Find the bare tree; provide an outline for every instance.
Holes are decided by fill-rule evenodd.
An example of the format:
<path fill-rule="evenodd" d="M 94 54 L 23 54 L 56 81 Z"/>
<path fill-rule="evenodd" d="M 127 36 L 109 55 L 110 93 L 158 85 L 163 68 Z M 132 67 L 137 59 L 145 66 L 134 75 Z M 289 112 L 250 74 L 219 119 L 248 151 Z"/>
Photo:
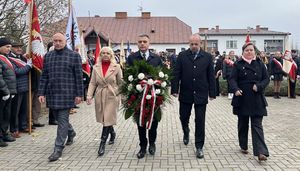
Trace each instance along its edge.
<path fill-rule="evenodd" d="M 26 41 L 28 36 L 27 33 L 26 21 L 27 7 L 23 0 L 0 0 L 0 37 L 4 36 L 9 38 L 13 41 Z M 41 29 L 45 26 L 58 21 L 66 17 L 67 17 L 68 7 L 68 1 L 64 0 L 36 0 L 37 9 L 38 9 L 39 18 Z"/>

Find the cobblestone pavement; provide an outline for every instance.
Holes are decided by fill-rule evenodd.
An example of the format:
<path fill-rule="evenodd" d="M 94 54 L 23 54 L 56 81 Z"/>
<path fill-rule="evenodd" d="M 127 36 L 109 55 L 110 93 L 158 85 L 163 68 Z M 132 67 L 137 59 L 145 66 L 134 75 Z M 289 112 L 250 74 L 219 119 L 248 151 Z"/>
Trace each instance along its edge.
<path fill-rule="evenodd" d="M 155 156 L 147 154 L 145 158 L 138 160 L 135 155 L 139 151 L 137 130 L 136 126 L 131 119 L 125 121 L 123 116 L 120 112 L 118 119 L 118 124 L 115 128 L 117 135 L 115 145 L 106 145 L 106 152 L 103 157 L 97 157 L 97 153 L 102 126 L 95 121 L 94 106 L 88 106 L 84 103 L 82 103 L 77 113 L 70 116 L 70 119 L 77 133 L 74 145 L 66 147 L 61 160 L 55 162 L 49 163 L 47 159 L 52 152 L 56 133 L 56 126 L 47 126 L 37 129 L 34 134 L 30 135 L 23 134 L 16 142 L 9 143 L 9 146 L 5 148 L 0 148 L 0 170 L 185 170 L 189 171 L 196 170 L 288 170 L 300 170 L 300 97 L 294 100 L 284 97 L 279 100 L 271 98 L 267 98 L 269 105 L 268 110 L 269 116 L 265 117 L 263 121 L 266 142 L 270 152 L 270 156 L 267 162 L 258 162 L 256 157 L 253 157 L 251 139 L 249 134 L 249 148 L 250 154 L 246 155 L 240 153 L 237 138 L 237 117 L 233 115 L 229 100 L 225 97 L 220 97 L 209 103 L 206 115 L 206 139 L 204 149 L 205 159 L 196 159 L 195 155 L 194 140 L 194 118 L 192 114 L 190 126 L 191 130 L 191 143 L 185 146 L 182 141 L 182 132 L 178 115 L 178 103 L 177 99 L 172 99 L 173 103 L 166 106 L 164 115 L 158 127 L 157 148 Z"/>

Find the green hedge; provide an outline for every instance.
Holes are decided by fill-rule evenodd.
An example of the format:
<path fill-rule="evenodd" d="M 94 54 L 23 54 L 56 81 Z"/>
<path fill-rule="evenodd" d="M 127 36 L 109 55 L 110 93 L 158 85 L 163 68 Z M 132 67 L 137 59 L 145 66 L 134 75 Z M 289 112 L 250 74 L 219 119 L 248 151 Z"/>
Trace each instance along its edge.
<path fill-rule="evenodd" d="M 221 78 L 219 79 L 220 87 L 220 91 L 221 95 L 227 95 L 227 81 Z M 288 83 L 287 80 L 284 79 L 281 84 L 280 95 L 283 96 L 287 96 L 288 90 L 287 92 L 287 87 Z M 274 84 L 272 80 L 271 80 L 268 86 L 265 91 L 265 95 L 268 96 L 273 96 L 273 88 L 274 90 L 273 86 Z M 296 94 L 299 95 L 300 93 L 300 83 L 299 83 L 300 81 L 297 81 L 296 90 Z"/>

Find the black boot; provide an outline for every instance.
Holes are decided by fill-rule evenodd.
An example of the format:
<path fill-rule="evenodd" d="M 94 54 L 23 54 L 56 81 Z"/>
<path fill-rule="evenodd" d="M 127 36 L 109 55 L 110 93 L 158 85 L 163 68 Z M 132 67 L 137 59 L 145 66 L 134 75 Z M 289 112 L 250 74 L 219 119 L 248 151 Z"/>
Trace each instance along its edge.
<path fill-rule="evenodd" d="M 281 93 L 277 92 L 277 99 L 281 99 L 280 94 Z"/>
<path fill-rule="evenodd" d="M 277 92 L 274 92 L 273 98 L 276 99 L 277 99 Z"/>
<path fill-rule="evenodd" d="M 114 139 L 115 141 L 116 134 L 114 130 L 113 126 L 110 126 L 110 139 L 108 144 L 110 144 L 108 145 L 114 144 Z"/>
<path fill-rule="evenodd" d="M 107 140 L 109 132 L 109 127 L 103 127 L 102 133 L 101 140 L 98 152 L 98 156 L 103 156 L 105 152 L 105 144 Z"/>
<path fill-rule="evenodd" d="M 186 146 L 189 142 L 189 133 L 190 131 L 188 126 L 186 127 L 184 127 L 183 130 L 184 135 L 183 138 L 183 142 Z"/>

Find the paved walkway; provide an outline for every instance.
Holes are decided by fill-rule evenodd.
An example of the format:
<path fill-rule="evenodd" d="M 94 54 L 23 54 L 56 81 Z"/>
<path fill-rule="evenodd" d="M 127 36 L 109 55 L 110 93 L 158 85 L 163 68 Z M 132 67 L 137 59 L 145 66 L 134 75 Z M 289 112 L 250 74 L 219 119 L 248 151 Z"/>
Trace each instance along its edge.
<path fill-rule="evenodd" d="M 76 114 L 70 116 L 73 125 L 77 133 L 74 144 L 65 148 L 61 161 L 49 163 L 47 159 L 53 150 L 54 139 L 56 134 L 56 126 L 47 126 L 39 129 L 31 136 L 25 134 L 15 142 L 11 143 L 5 148 L 0 148 L 0 170 L 181 170 L 255 170 L 300 170 L 300 98 L 293 100 L 285 98 L 278 100 L 272 98 L 268 98 L 269 106 L 268 108 L 269 116 L 265 118 L 263 123 L 265 132 L 266 142 L 270 152 L 270 156 L 267 162 L 260 163 L 253 157 L 252 152 L 251 138 L 249 134 L 249 140 L 250 154 L 244 155 L 239 152 L 237 136 L 237 118 L 231 112 L 230 100 L 224 97 L 219 98 L 210 102 L 207 109 L 206 122 L 206 140 L 204 149 L 205 159 L 196 159 L 195 155 L 194 140 L 194 117 L 191 118 L 191 143 L 186 146 L 182 143 L 182 133 L 178 115 L 178 104 L 177 100 L 173 99 L 173 103 L 167 105 L 164 116 L 158 127 L 157 150 L 155 157 L 147 154 L 145 158 L 138 160 L 135 156 L 139 149 L 137 131 L 136 126 L 131 119 L 125 121 L 122 114 L 119 115 L 118 124 L 115 128 L 117 135 L 116 141 L 114 145 L 107 145 L 105 155 L 99 159 L 97 155 L 100 133 L 102 128 L 101 125 L 95 122 L 94 110 L 94 106 L 88 106 L 84 103 L 80 104 L 80 108 Z"/>

